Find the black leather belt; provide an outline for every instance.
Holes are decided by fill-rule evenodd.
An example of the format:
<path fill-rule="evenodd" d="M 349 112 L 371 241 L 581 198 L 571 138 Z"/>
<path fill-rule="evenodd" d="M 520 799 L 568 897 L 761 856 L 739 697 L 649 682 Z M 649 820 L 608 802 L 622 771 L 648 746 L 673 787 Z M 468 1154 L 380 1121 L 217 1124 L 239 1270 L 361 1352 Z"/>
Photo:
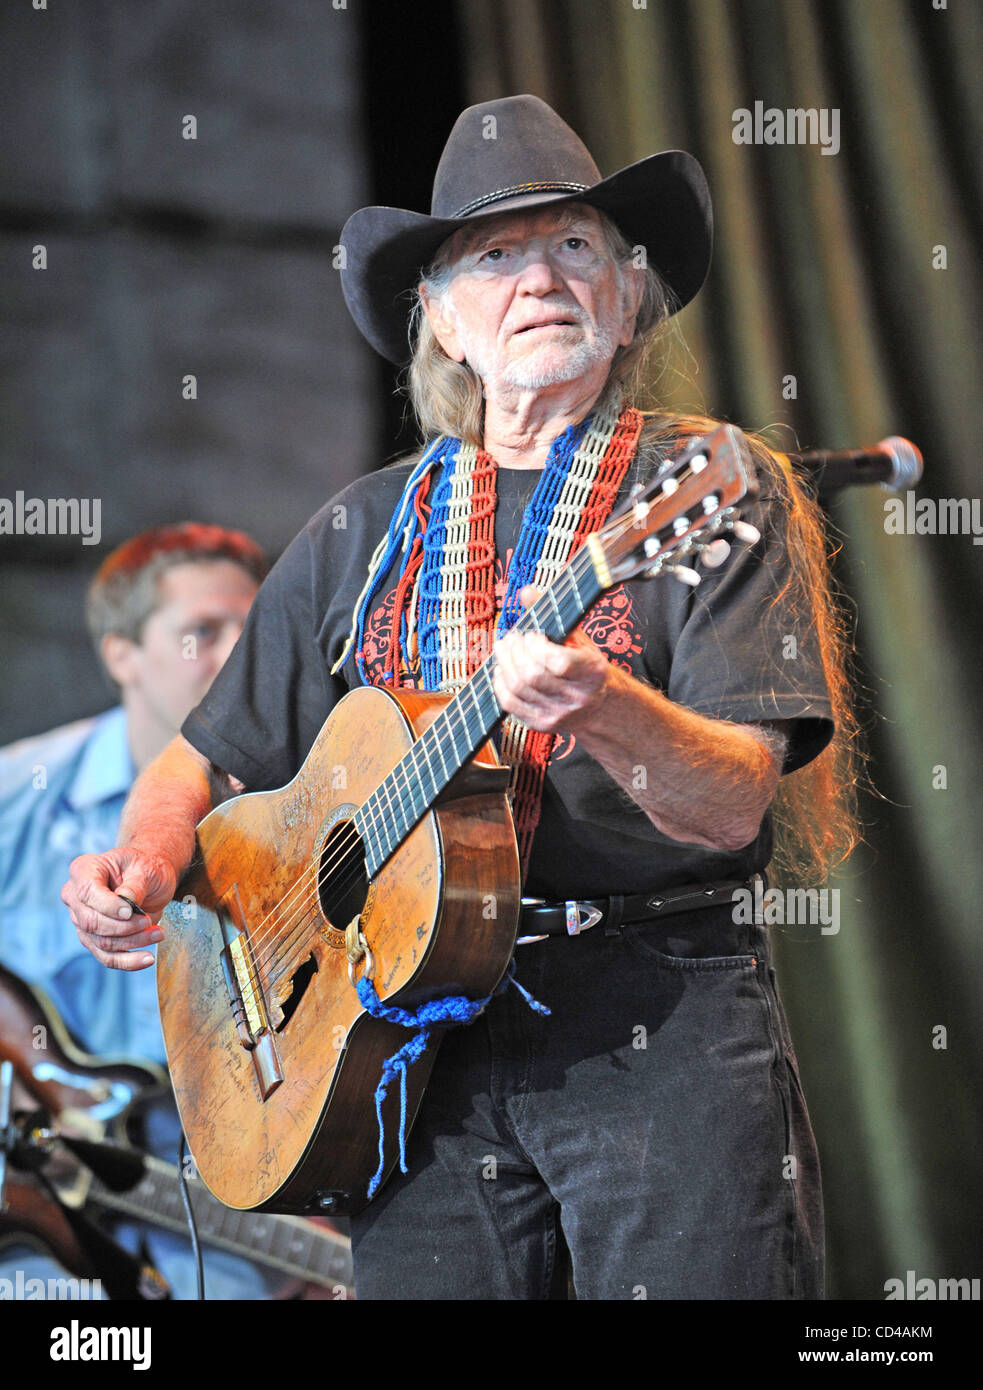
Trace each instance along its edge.
<path fill-rule="evenodd" d="M 605 898 L 551 902 L 536 898 L 521 899 L 520 934 L 516 944 L 527 944 L 554 936 L 575 936 L 598 925 L 615 931 L 621 925 L 637 921 L 671 916 L 684 911 L 732 903 L 736 891 L 740 889 L 752 890 L 759 874 L 746 881 L 723 881 L 625 896 L 613 895 Z"/>

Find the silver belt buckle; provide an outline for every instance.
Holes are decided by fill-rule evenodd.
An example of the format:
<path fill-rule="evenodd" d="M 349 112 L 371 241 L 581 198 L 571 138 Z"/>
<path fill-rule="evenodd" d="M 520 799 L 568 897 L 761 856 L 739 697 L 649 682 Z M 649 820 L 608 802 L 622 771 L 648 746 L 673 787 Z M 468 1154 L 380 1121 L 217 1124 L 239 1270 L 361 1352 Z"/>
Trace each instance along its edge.
<path fill-rule="evenodd" d="M 603 915 L 601 910 L 584 906 L 577 900 L 565 900 L 566 928 L 568 936 L 576 936 L 599 922 Z M 529 944 L 547 939 L 549 934 L 523 936 L 517 939 L 516 945 Z M 546 900 L 541 898 L 521 898 L 521 906 L 545 904 Z"/>
<path fill-rule="evenodd" d="M 599 922 L 603 915 L 600 909 L 582 907 L 578 901 L 567 900 L 565 904 L 566 912 L 566 927 L 568 936 L 575 936 L 588 929 Z M 585 912 L 585 917 L 581 919 L 581 911 Z"/>

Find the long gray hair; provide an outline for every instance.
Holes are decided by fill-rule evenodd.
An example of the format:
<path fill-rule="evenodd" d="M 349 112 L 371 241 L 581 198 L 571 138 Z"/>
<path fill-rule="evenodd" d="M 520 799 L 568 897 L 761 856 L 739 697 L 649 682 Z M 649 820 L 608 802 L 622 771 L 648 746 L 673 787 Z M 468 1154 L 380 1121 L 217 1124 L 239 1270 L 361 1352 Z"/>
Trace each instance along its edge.
<path fill-rule="evenodd" d="M 439 345 L 424 310 L 422 295 L 416 290 L 409 330 L 414 351 L 407 369 L 405 389 L 425 438 L 445 434 L 479 446 L 483 443 L 484 398 L 480 378 L 468 364 L 451 360 Z M 616 349 L 603 396 L 616 389 L 632 399 L 644 375 L 646 359 L 659 336 L 659 330 L 673 312 L 671 293 L 656 270 L 644 261 L 645 284 L 631 344 Z M 423 272 L 422 281 L 430 298 L 438 298 L 447 290 L 450 280 L 451 263 L 447 255 L 453 237 L 442 245 L 432 263 Z M 607 215 L 598 211 L 606 241 L 619 269 L 645 252 L 643 248 L 632 247 Z"/>

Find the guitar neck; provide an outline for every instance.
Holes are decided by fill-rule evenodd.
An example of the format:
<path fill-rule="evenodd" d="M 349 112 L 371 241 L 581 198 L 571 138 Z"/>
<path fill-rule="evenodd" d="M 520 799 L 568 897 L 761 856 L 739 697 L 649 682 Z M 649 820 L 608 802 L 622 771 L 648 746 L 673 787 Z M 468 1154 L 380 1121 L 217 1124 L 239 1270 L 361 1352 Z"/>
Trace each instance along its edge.
<path fill-rule="evenodd" d="M 367 876 L 373 877 L 452 780 L 492 733 L 504 714 L 492 687 L 495 657 L 492 653 L 356 813 L 354 821 L 365 845 Z M 532 607 L 523 611 L 514 626 L 514 631 L 537 631 L 560 643 L 571 633 L 610 583 L 602 552 L 593 545 L 591 536 Z"/>
<path fill-rule="evenodd" d="M 288 1275 L 325 1286 L 352 1286 L 350 1247 L 347 1239 L 317 1226 L 305 1218 L 240 1211 L 222 1205 L 199 1181 L 191 1180 L 188 1188 L 201 1242 L 222 1249 Z M 187 1220 L 180 1194 L 178 1168 L 148 1156 L 145 1175 L 133 1190 L 121 1193 L 113 1192 L 94 1179 L 88 1197 L 104 1207 L 182 1234 L 187 1234 Z"/>

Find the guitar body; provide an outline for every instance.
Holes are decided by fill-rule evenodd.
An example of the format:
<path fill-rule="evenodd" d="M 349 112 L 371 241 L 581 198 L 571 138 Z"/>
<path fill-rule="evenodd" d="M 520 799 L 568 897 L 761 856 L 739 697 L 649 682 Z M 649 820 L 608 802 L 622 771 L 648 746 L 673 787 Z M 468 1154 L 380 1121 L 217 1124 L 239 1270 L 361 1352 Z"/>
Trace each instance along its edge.
<path fill-rule="evenodd" d="M 488 743 L 453 780 L 435 806 L 419 820 L 370 883 L 351 864 L 352 818 L 445 706 L 449 697 L 368 687 L 350 692 L 331 713 L 294 781 L 279 791 L 246 794 L 216 807 L 197 828 L 201 858 L 193 864 L 164 916 L 165 938 L 158 948 L 158 993 L 171 1075 L 191 1152 L 205 1185 L 228 1207 L 295 1213 L 356 1211 L 366 1204 L 368 1184 L 378 1165 L 379 1136 L 374 1097 L 384 1061 L 408 1041 L 411 1031 L 365 1013 L 349 975 L 346 929 L 354 918 L 372 956 L 353 965 L 356 979 L 369 969 L 381 1001 L 409 1009 L 444 995 L 487 996 L 501 982 L 514 949 L 520 906 L 520 873 L 515 831 L 506 795 L 508 775 Z M 439 1030 L 424 1055 L 407 1069 L 407 1125 L 414 1118 L 436 1054 Z M 394 1081 L 384 1106 L 386 1174 L 398 1159 L 399 1083 Z"/>

